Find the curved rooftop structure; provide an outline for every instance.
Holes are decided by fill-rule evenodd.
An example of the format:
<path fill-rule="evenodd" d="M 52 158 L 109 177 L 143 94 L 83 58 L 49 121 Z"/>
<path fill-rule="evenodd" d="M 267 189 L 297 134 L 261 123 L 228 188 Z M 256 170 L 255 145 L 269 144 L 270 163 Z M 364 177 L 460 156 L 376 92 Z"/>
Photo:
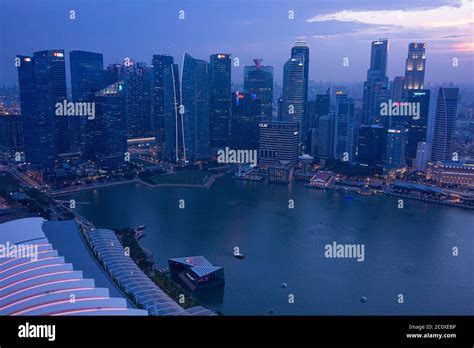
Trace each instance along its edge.
<path fill-rule="evenodd" d="M 79 262 L 73 264 L 66 262 L 68 255 L 61 255 L 49 240 L 45 232 L 66 236 L 78 231 L 71 228 L 78 228 L 73 221 L 59 222 L 48 222 L 41 218 L 26 218 L 8 222 L 0 225 L 0 315 L 148 315 L 146 311 L 134 308 L 117 290 L 114 286 L 97 267 L 99 267 L 87 253 L 82 252 L 83 263 L 89 261 L 91 268 L 96 268 L 97 278 L 104 277 L 100 281 L 109 287 L 96 287 L 96 282 L 94 278 L 89 279 L 83 277 L 83 271 L 75 267 Z M 77 245 L 77 241 L 69 240 L 69 244 L 76 242 L 70 247 L 80 250 L 85 245 Z M 119 296 L 110 297 L 110 291 Z"/>

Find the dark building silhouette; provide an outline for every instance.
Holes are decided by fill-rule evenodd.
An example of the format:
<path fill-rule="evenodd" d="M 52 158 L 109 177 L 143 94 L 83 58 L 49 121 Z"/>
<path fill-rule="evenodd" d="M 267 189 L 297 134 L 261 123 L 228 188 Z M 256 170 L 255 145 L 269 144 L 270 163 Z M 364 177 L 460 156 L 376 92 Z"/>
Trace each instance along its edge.
<path fill-rule="evenodd" d="M 231 108 L 231 56 L 228 54 L 219 53 L 210 56 L 210 144 L 211 148 L 217 149 L 229 146 L 230 142 Z"/>
<path fill-rule="evenodd" d="M 183 155 L 186 161 L 192 162 L 196 160 L 205 158 L 210 155 L 209 140 L 209 119 L 210 115 L 209 106 L 209 63 L 205 61 L 194 58 L 186 53 L 184 59 L 182 82 L 182 103 L 184 107 L 183 121 L 184 127 L 184 151 Z"/>
<path fill-rule="evenodd" d="M 153 64 L 153 123 L 152 128 L 158 147 L 163 148 L 164 144 L 165 134 L 165 101 L 164 97 L 165 93 L 165 87 L 164 72 L 165 68 L 169 68 L 174 63 L 174 59 L 172 56 L 164 55 L 153 55 L 152 66 Z"/>
<path fill-rule="evenodd" d="M 436 105 L 434 122 L 434 126 L 432 150 L 432 160 L 436 161 L 451 160 L 453 159 L 453 140 L 455 132 L 455 128 L 457 113 L 457 108 L 459 93 L 459 88 L 439 88 L 436 100 Z"/>
<path fill-rule="evenodd" d="M 126 107 L 123 83 L 121 81 L 104 88 L 95 94 L 96 112 L 96 156 L 100 167 L 104 170 L 109 171 L 113 171 L 121 169 L 126 165 L 125 158 L 125 154 L 127 151 L 127 136 Z"/>
<path fill-rule="evenodd" d="M 261 107 L 261 100 L 257 98 L 255 94 L 248 92 L 236 92 L 232 94 L 232 115 L 231 138 L 231 147 L 235 149 L 253 149 L 258 150 L 259 146 L 259 123 L 262 118 Z"/>
<path fill-rule="evenodd" d="M 412 89 L 407 91 L 407 102 L 412 103 L 419 103 L 419 117 L 409 117 L 408 122 L 408 130 L 407 158 L 410 165 L 416 157 L 418 144 L 420 142 L 426 142 L 427 138 L 428 122 L 430 103 L 430 90 L 424 89 Z"/>
<path fill-rule="evenodd" d="M 359 130 L 358 139 L 358 146 L 357 161 L 359 164 L 371 167 L 373 166 L 382 164 L 384 159 L 383 154 L 384 140 L 385 138 L 383 133 L 385 132 L 384 127 L 380 125 L 362 125 Z"/>
<path fill-rule="evenodd" d="M 260 100 L 261 106 L 261 113 L 264 118 L 271 120 L 273 111 L 273 78 L 274 70 L 273 66 L 265 66 L 261 64 L 262 59 L 254 59 L 255 66 L 244 66 L 244 90 L 253 94 Z"/>
<path fill-rule="evenodd" d="M 70 69 L 71 75 L 72 97 L 72 102 L 93 102 L 95 93 L 106 86 L 105 75 L 103 68 L 103 55 L 99 53 L 75 50 L 70 52 Z M 93 159 L 95 156 L 94 141 L 95 143 L 95 119 L 89 119 L 84 116 L 70 118 L 71 146 L 71 150 L 76 151 L 81 150 L 83 159 Z"/>

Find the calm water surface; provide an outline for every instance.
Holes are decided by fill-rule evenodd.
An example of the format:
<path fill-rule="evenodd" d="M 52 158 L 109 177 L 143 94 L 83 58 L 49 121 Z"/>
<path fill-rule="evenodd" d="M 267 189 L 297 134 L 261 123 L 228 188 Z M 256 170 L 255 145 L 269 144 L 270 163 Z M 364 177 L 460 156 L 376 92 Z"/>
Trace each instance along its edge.
<path fill-rule="evenodd" d="M 474 238 L 474 212 L 469 210 L 406 200 L 403 209 L 397 209 L 397 198 L 382 196 L 367 197 L 355 195 L 350 199 L 341 192 L 306 189 L 300 182 L 285 186 L 272 184 L 237 181 L 229 177 L 218 178 L 210 190 L 191 188 L 164 188 L 152 189 L 136 184 L 131 184 L 75 193 L 66 197 L 92 203 L 78 206 L 78 211 L 99 227 L 106 228 L 147 225 L 147 235 L 140 243 L 153 252 L 160 267 L 167 267 L 167 259 L 173 257 L 204 255 L 211 263 L 224 267 L 226 282 L 223 291 L 207 291 L 198 298 L 204 305 L 227 314 L 267 314 L 269 309 L 274 309 L 276 314 L 320 315 L 353 314 L 474 314 L 473 242 Z M 329 259 L 324 257 L 324 246 L 333 242 L 342 243 L 359 243 L 365 245 L 365 262 L 358 262 L 354 259 Z M 243 261 L 232 257 L 233 249 L 236 245 L 246 257 Z M 459 257 L 452 256 L 452 247 L 459 247 Z M 291 211 L 288 207 L 288 199 L 293 199 L 296 205 Z M 178 209 L 179 199 L 185 199 L 185 209 Z M 404 304 L 397 303 L 398 294 L 403 294 Z M 294 303 L 288 302 L 289 294 L 294 294 Z M 359 300 L 362 296 L 369 298 L 365 304 Z M 283 281 L 289 285 L 286 289 L 280 288 Z"/>

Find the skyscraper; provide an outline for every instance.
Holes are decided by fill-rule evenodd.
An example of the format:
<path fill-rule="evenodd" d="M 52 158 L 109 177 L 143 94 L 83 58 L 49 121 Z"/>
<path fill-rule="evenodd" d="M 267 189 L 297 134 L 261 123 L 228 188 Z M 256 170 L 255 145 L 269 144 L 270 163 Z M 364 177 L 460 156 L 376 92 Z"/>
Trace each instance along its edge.
<path fill-rule="evenodd" d="M 284 64 L 283 73 L 283 91 L 281 108 L 282 110 L 282 120 L 288 122 L 297 122 L 300 128 L 300 145 L 305 140 L 301 133 L 306 131 L 306 128 L 304 124 L 305 118 L 305 108 L 306 108 L 304 95 L 305 91 L 304 76 L 305 76 L 304 65 L 304 55 L 297 55 L 292 57 Z"/>
<path fill-rule="evenodd" d="M 31 163 L 32 168 L 40 172 L 47 181 L 54 173 L 54 163 L 56 154 L 68 152 L 70 148 L 69 141 L 68 116 L 55 116 L 55 106 L 57 102 L 63 103 L 66 98 L 66 85 L 64 55 L 63 50 L 48 50 L 34 53 L 33 57 L 23 56 L 17 56 L 17 63 L 24 137 L 25 157 L 26 161 Z"/>
<path fill-rule="evenodd" d="M 216 149 L 223 148 L 230 145 L 231 106 L 231 56 L 228 54 L 219 53 L 210 56 L 210 147 Z"/>
<path fill-rule="evenodd" d="M 126 164 L 125 159 L 125 153 L 127 150 L 127 131 L 125 99 L 123 82 L 119 81 L 96 92 L 95 97 L 97 126 L 96 137 L 96 154 L 99 165 L 103 170 L 112 171 L 119 170 Z"/>
<path fill-rule="evenodd" d="M 363 97 L 363 124 L 382 124 L 383 122 L 380 116 L 380 104 L 388 100 L 390 92 L 388 82 L 388 78 L 386 75 L 387 65 L 388 43 L 388 39 L 380 39 L 371 43 L 371 54 L 370 67 L 367 73 L 367 79 L 364 84 Z"/>
<path fill-rule="evenodd" d="M 164 99 L 165 121 L 165 133 L 164 158 L 170 161 L 177 162 L 183 159 L 182 131 L 183 127 L 182 122 L 182 114 L 185 110 L 181 107 L 181 96 L 179 78 L 179 72 L 177 63 L 172 65 L 164 69 Z"/>
<path fill-rule="evenodd" d="M 404 87 L 406 91 L 407 90 L 415 89 L 415 90 L 424 88 L 424 81 L 426 58 L 425 53 L 426 43 L 410 43 L 408 49 L 408 56 L 406 60 L 405 75 Z"/>
<path fill-rule="evenodd" d="M 254 94 L 261 104 L 261 113 L 266 119 L 270 120 L 272 119 L 273 101 L 273 77 L 274 71 L 273 66 L 265 66 L 261 64 L 262 59 L 254 59 L 255 66 L 244 66 L 244 90 Z"/>
<path fill-rule="evenodd" d="M 331 157 L 333 152 L 334 127 L 334 116 L 333 112 L 319 117 L 318 138 L 318 151 L 317 153 L 319 158 L 323 159 L 327 159 Z"/>
<path fill-rule="evenodd" d="M 306 41 L 302 40 L 296 40 L 291 50 L 291 57 L 301 56 L 303 57 L 304 69 L 303 86 L 304 89 L 303 94 L 305 108 L 307 106 L 308 96 L 309 73 L 309 65 L 310 55 L 309 48 Z"/>
<path fill-rule="evenodd" d="M 369 166 L 373 166 L 378 165 L 383 163 L 384 144 L 383 142 L 385 138 L 383 133 L 385 131 L 383 126 L 379 125 L 362 125 L 359 130 L 358 141 L 357 162 L 362 165 Z"/>
<path fill-rule="evenodd" d="M 70 52 L 70 69 L 71 75 L 72 97 L 72 102 L 92 102 L 95 93 L 105 86 L 105 77 L 103 67 L 103 55 L 98 53 L 76 50 Z M 81 150 L 83 158 L 88 159 L 92 159 L 95 155 L 94 149 L 95 129 L 95 119 L 89 119 L 86 117 L 75 117 L 70 120 L 71 142 L 71 151 Z"/>
<path fill-rule="evenodd" d="M 145 63 L 134 62 L 130 60 L 123 68 L 123 77 L 125 92 L 126 111 L 128 138 L 136 138 L 153 136 L 152 125 L 152 72 L 150 67 L 147 67 Z"/>
<path fill-rule="evenodd" d="M 423 141 L 418 143 L 416 157 L 413 164 L 413 168 L 417 170 L 421 170 L 424 171 L 427 169 L 427 165 L 431 158 L 431 144 Z"/>
<path fill-rule="evenodd" d="M 263 116 L 261 112 L 261 100 L 256 97 L 256 95 L 250 92 L 236 92 L 232 94 L 233 98 L 232 105 L 231 148 L 238 149 L 253 149 L 258 150 L 259 146 L 259 123 Z"/>
<path fill-rule="evenodd" d="M 192 162 L 198 159 L 202 159 L 210 155 L 209 140 L 209 119 L 210 115 L 209 108 L 209 63 L 205 61 L 194 58 L 186 53 L 184 59 L 181 89 L 182 87 L 182 103 L 184 107 L 183 121 L 184 127 L 184 132 L 183 136 L 184 142 L 184 151 L 183 155 L 186 161 Z"/>
<path fill-rule="evenodd" d="M 408 121 L 409 132 L 408 133 L 407 158 L 410 164 L 416 158 L 418 143 L 427 141 L 427 134 L 430 100 L 430 90 L 423 89 L 415 90 L 407 90 L 407 103 L 419 103 L 419 117 L 410 117 Z"/>
<path fill-rule="evenodd" d="M 289 122 L 274 121 L 270 122 L 259 122 L 259 154 L 258 161 L 259 165 L 267 165 L 278 164 L 282 161 L 286 161 L 294 165 L 298 161 L 299 125 L 295 122 Z"/>
<path fill-rule="evenodd" d="M 432 150 L 432 160 L 452 160 L 453 156 L 452 148 L 455 129 L 455 125 L 457 113 L 457 108 L 459 89 L 457 88 L 444 88 L 439 88 L 436 100 L 436 105 L 434 122 L 434 126 Z"/>
<path fill-rule="evenodd" d="M 164 86 L 164 72 L 165 68 L 170 67 L 174 62 L 173 56 L 163 55 L 153 55 L 152 66 L 153 64 L 153 123 L 152 127 L 154 135 L 155 136 L 157 145 L 161 148 L 164 146 L 165 132 L 165 106 L 164 93 L 165 95 Z"/>
<path fill-rule="evenodd" d="M 334 126 L 334 134 L 333 157 L 344 161 L 355 162 L 355 153 L 356 129 L 356 123 L 354 111 L 354 103 L 353 99 L 344 94 L 340 94 L 336 96 L 336 106 Z"/>
<path fill-rule="evenodd" d="M 402 76 L 396 76 L 393 81 L 392 83 L 391 90 L 391 99 L 395 102 L 400 102 L 403 100 L 404 94 L 404 84 L 405 78 Z"/>
<path fill-rule="evenodd" d="M 400 126 L 390 127 L 387 131 L 387 143 L 386 147 L 385 168 L 390 170 L 400 168 L 406 164 L 406 154 L 407 130 L 404 126 L 398 125 Z"/>

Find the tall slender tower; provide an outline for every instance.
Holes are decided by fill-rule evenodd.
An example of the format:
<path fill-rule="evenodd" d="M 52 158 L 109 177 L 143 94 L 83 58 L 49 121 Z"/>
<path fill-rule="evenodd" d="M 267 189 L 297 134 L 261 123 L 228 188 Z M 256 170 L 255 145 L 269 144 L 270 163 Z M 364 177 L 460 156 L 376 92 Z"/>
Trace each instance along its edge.
<path fill-rule="evenodd" d="M 380 104 L 389 99 L 389 92 L 388 77 L 386 76 L 388 48 L 388 39 L 380 39 L 371 43 L 371 54 L 370 67 L 367 73 L 367 79 L 364 84 L 363 97 L 363 124 L 382 124 L 383 122 L 380 116 Z"/>
<path fill-rule="evenodd" d="M 183 120 L 184 128 L 184 132 L 183 136 L 185 149 L 185 160 L 190 162 L 210 156 L 209 141 L 209 63 L 205 61 L 197 59 L 186 53 L 184 57 L 182 80 L 182 103 L 184 107 Z"/>
<path fill-rule="evenodd" d="M 219 53 L 210 56 L 210 144 L 211 148 L 217 149 L 229 146 L 230 142 L 231 108 L 231 54 Z"/>
<path fill-rule="evenodd" d="M 414 89 L 416 90 L 424 88 L 424 81 L 425 71 L 426 57 L 425 53 L 426 49 L 426 43 L 410 43 L 408 47 L 408 56 L 406 60 L 404 87 L 405 90 L 410 90 Z"/>
<path fill-rule="evenodd" d="M 446 88 L 440 87 L 438 93 L 436 103 L 433 138 L 432 159 L 436 161 L 451 160 L 453 157 L 452 146 L 455 130 L 455 125 L 457 113 L 457 108 L 459 89 L 457 88 Z"/>

